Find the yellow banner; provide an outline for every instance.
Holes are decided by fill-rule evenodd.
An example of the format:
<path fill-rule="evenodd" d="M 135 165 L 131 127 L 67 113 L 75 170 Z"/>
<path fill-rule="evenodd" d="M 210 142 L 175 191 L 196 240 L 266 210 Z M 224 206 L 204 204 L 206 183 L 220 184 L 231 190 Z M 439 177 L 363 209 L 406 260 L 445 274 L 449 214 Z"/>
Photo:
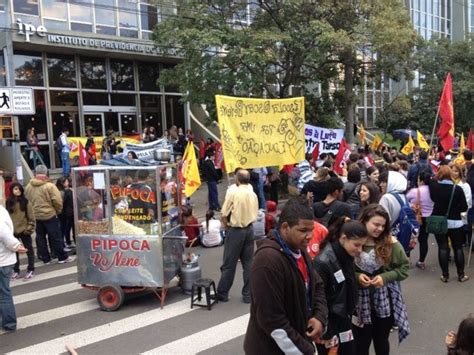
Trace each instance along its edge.
<path fill-rule="evenodd" d="M 363 146 L 365 146 L 366 142 L 366 138 L 365 131 L 363 124 L 361 122 L 359 132 L 359 136 L 360 144 Z"/>
<path fill-rule="evenodd" d="M 459 150 L 459 154 L 462 155 L 462 154 L 466 148 L 464 135 L 463 132 L 461 134 Z"/>
<path fill-rule="evenodd" d="M 249 168 L 272 166 L 278 166 L 297 163 L 304 159 L 305 149 L 304 122 L 305 124 L 304 97 L 285 99 L 251 99 L 216 95 L 216 104 L 225 162 L 227 171 L 234 171 L 236 167 Z"/>
<path fill-rule="evenodd" d="M 417 130 L 417 139 L 419 147 L 425 150 L 429 150 L 429 145 L 426 141 L 424 137 L 421 133 L 421 132 Z"/>
<path fill-rule="evenodd" d="M 85 148 L 87 140 L 87 137 L 68 137 L 68 142 L 71 150 L 70 153 L 70 157 L 71 159 L 79 155 L 79 143 L 82 143 L 82 146 Z M 136 144 L 141 142 L 140 135 L 133 135 L 135 136 L 121 137 L 116 137 L 116 140 L 119 141 L 118 147 L 124 148 L 127 142 Z M 106 136 L 100 136 L 94 137 L 94 141 L 96 148 L 96 159 L 101 161 L 101 152 L 103 141 Z"/>
<path fill-rule="evenodd" d="M 372 150 L 376 151 L 383 142 L 381 138 L 378 134 L 375 134 L 374 139 L 371 146 Z"/>
<path fill-rule="evenodd" d="M 403 154 L 408 156 L 408 155 L 412 153 L 415 146 L 414 142 L 411 136 L 409 134 L 408 141 L 405 146 L 401 149 L 401 151 Z"/>
<path fill-rule="evenodd" d="M 201 181 L 196 156 L 195 150 L 193 145 L 190 141 L 187 146 L 185 150 L 183 158 L 182 173 L 185 183 L 185 189 L 184 189 L 186 197 L 190 197 L 199 187 L 201 185 Z"/>

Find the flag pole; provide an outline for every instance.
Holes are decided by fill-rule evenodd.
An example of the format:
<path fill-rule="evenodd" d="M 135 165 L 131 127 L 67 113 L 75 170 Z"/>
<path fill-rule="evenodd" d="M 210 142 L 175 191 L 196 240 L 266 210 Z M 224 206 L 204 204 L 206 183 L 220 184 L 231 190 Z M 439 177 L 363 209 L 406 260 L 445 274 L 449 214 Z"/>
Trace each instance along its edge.
<path fill-rule="evenodd" d="M 438 107 L 436 115 L 432 132 L 430 140 L 430 143 L 429 150 L 428 154 L 432 153 L 431 152 L 434 136 L 437 123 L 439 117 L 440 105 L 438 105 Z"/>

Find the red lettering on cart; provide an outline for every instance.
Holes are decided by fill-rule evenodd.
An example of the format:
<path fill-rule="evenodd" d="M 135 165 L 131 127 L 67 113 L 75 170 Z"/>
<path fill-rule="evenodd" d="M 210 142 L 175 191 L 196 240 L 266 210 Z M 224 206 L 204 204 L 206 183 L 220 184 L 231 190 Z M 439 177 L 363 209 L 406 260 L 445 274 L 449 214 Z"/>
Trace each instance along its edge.
<path fill-rule="evenodd" d="M 103 272 L 108 272 L 113 267 L 140 267 L 140 261 L 138 257 L 127 257 L 122 255 L 124 254 L 120 251 L 116 251 L 110 259 L 108 257 L 100 253 L 96 252 L 91 254 L 92 265 L 96 267 Z"/>
<path fill-rule="evenodd" d="M 117 248 L 122 251 L 130 251 L 128 250 L 137 251 L 150 251 L 151 249 L 149 241 L 145 240 L 141 240 L 133 239 L 132 240 L 124 239 L 119 240 L 113 239 L 91 239 L 91 250 L 95 251 L 99 250 L 110 251 Z"/>
<path fill-rule="evenodd" d="M 140 200 L 147 203 L 151 203 L 155 204 L 156 200 L 155 193 L 152 191 L 143 190 L 139 189 L 135 189 L 128 187 L 121 187 L 117 185 L 113 185 L 111 188 L 111 194 L 113 199 L 117 199 L 119 197 L 130 197 L 135 200 Z"/>

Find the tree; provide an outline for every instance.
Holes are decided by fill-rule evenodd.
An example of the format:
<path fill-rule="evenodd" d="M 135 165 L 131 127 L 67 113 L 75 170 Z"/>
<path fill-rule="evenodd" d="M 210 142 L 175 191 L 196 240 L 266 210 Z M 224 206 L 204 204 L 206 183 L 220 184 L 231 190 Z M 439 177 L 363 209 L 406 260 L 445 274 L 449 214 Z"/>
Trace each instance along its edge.
<path fill-rule="evenodd" d="M 341 111 L 346 125 L 346 138 L 352 143 L 355 101 L 354 90 L 367 74 L 376 77 L 384 73 L 389 77 L 396 78 L 409 72 L 416 35 L 411 25 L 407 11 L 399 0 L 367 0 L 351 1 L 321 0 L 317 1 L 303 0 L 284 1 L 280 0 L 252 1 L 250 17 L 246 11 L 247 1 L 216 0 L 212 1 L 182 0 L 176 2 L 177 16 L 171 16 L 157 26 L 154 36 L 156 43 L 164 48 L 177 48 L 178 53 L 183 59 L 173 70 L 162 73 L 163 82 L 179 85 L 181 91 L 187 93 L 186 100 L 195 103 L 206 104 L 210 113 L 214 114 L 214 94 L 221 94 L 275 98 L 283 98 L 295 95 L 295 89 L 305 96 L 307 105 L 307 120 L 319 124 L 319 117 L 314 117 L 317 112 L 326 122 L 330 116 L 334 119 Z M 315 87 L 316 82 L 321 84 L 321 93 Z"/>
<path fill-rule="evenodd" d="M 442 90 L 447 73 L 451 72 L 453 80 L 453 89 L 455 128 L 457 132 L 465 132 L 470 128 L 474 128 L 474 121 L 471 116 L 474 111 L 474 54 L 471 41 L 452 42 L 448 39 L 435 39 L 424 44 L 418 51 L 420 66 L 420 87 L 413 89 L 413 119 L 425 133 L 431 134 Z"/>
<path fill-rule="evenodd" d="M 419 128 L 413 126 L 412 111 L 412 101 L 410 97 L 406 95 L 402 95 L 397 97 L 386 105 L 383 109 L 381 113 L 382 116 L 380 120 L 377 120 L 377 126 L 383 129 L 385 135 L 386 135 L 396 129 L 403 128 Z"/>

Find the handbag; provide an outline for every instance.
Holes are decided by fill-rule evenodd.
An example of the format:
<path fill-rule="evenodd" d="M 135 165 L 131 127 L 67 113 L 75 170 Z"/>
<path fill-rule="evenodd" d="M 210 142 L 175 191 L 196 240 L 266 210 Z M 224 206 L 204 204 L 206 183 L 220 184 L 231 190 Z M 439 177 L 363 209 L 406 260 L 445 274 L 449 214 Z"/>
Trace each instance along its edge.
<path fill-rule="evenodd" d="M 446 215 L 441 216 L 439 215 L 433 215 L 426 218 L 426 229 L 427 233 L 440 234 L 446 234 L 448 230 L 448 217 L 450 210 L 453 198 L 456 185 L 454 185 L 452 190 Z"/>

